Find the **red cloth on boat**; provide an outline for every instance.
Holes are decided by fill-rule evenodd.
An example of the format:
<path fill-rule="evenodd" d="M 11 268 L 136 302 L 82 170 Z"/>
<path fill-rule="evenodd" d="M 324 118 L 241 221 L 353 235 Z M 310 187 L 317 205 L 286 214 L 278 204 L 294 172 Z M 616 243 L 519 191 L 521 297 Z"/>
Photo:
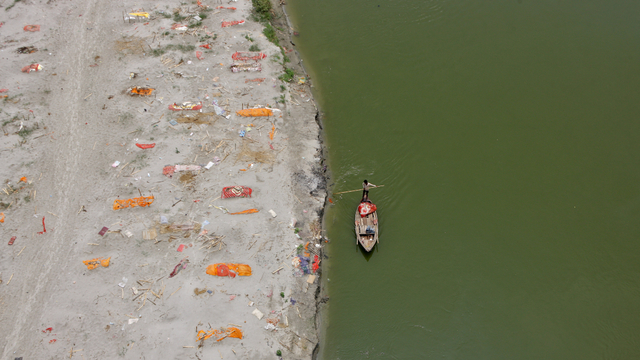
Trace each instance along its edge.
<path fill-rule="evenodd" d="M 376 211 L 377 209 L 376 205 L 371 203 L 366 202 L 362 202 L 358 207 L 358 211 L 362 218 Z"/>

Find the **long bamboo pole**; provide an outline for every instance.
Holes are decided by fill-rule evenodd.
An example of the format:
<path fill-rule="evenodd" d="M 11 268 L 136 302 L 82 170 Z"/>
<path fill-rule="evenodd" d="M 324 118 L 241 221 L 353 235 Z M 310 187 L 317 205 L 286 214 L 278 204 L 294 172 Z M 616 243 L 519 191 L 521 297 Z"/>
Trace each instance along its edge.
<path fill-rule="evenodd" d="M 352 190 L 339 192 L 332 194 L 335 195 L 347 193 L 355 192 L 364 190 L 362 189 L 355 189 L 357 190 Z M 385 185 L 379 185 L 376 187 L 380 188 L 378 187 L 382 187 Z"/>

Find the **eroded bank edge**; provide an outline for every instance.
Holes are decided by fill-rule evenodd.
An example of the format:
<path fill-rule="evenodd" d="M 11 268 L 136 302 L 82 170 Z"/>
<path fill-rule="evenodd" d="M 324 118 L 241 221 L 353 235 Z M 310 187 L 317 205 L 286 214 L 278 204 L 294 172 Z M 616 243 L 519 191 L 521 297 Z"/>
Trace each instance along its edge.
<path fill-rule="evenodd" d="M 297 50 L 293 41 L 294 35 L 294 29 L 286 9 L 285 1 L 281 1 L 272 7 L 273 11 L 269 24 L 275 32 L 280 43 L 276 44 L 282 49 L 290 45 L 292 52 L 283 51 L 283 55 L 289 57 L 291 69 L 287 67 L 287 63 L 283 61 L 283 74 L 288 74 L 287 69 L 293 70 L 294 74 L 300 74 L 305 80 L 310 89 L 311 97 L 310 102 L 315 110 L 315 118 L 317 134 L 317 139 L 319 143 L 319 163 L 315 165 L 313 173 L 318 184 L 316 189 L 322 191 L 323 204 L 312 210 L 318 215 L 323 236 L 320 243 L 327 244 L 324 235 L 324 214 L 328 196 L 328 189 L 327 185 L 331 175 L 327 160 L 327 150 L 325 145 L 323 127 L 323 114 L 313 95 L 313 81 L 302 63 L 301 57 Z M 323 285 L 322 279 L 323 261 L 318 272 L 320 278 L 315 293 L 315 313 L 313 314 L 317 341 L 312 352 L 312 359 L 317 359 L 319 353 L 323 305 L 327 304 L 329 298 Z M 304 192 L 308 190 L 299 182 L 295 182 L 299 188 L 297 191 Z M 319 251 L 322 259 L 327 259 L 322 246 Z M 295 77 L 288 81 L 295 81 Z M 283 28 L 287 31 L 278 31 Z M 292 106 L 290 102 L 287 107 Z M 280 44 L 288 44 L 283 46 Z"/>

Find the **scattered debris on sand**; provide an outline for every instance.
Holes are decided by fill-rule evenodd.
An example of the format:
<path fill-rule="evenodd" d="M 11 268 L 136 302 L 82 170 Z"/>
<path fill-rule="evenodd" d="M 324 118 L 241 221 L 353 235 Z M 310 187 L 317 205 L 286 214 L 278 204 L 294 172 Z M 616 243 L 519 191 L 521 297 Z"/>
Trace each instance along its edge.
<path fill-rule="evenodd" d="M 1 358 L 232 358 L 253 359 L 275 354 L 274 344 L 282 344 L 282 357 L 294 359 L 310 358 L 317 344 L 316 299 L 324 239 L 320 219 L 325 200 L 322 147 L 319 137 L 318 112 L 311 95 L 312 82 L 304 72 L 295 52 L 287 52 L 287 63 L 278 41 L 288 40 L 288 23 L 280 8 L 267 9 L 267 17 L 280 32 L 267 39 L 250 2 L 236 2 L 232 8 L 207 0 L 184 3 L 168 0 L 141 3 L 68 0 L 38 2 L 10 1 L 0 35 L 7 57 L 0 86 L 1 120 L 0 155 L 0 229 L 6 250 L 0 254 L 0 303 L 12 305 L 0 311 L 1 322 L 14 325 L 0 329 L 5 346 L 0 350 Z M 33 14 L 46 14 L 33 24 Z"/>

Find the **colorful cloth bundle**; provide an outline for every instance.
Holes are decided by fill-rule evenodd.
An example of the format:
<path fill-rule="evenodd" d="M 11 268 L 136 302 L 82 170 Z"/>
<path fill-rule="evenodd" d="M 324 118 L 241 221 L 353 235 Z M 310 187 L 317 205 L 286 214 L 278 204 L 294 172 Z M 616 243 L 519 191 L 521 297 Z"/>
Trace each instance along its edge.
<path fill-rule="evenodd" d="M 179 105 L 176 103 L 169 105 L 169 110 L 175 111 L 188 110 L 198 110 L 202 109 L 202 103 L 200 102 L 198 103 L 186 102 Z"/>
<path fill-rule="evenodd" d="M 152 93 L 155 89 L 151 88 L 139 87 L 134 87 L 130 89 L 130 95 L 134 95 L 147 96 L 151 95 Z"/>
<path fill-rule="evenodd" d="M 227 337 L 242 339 L 243 338 L 243 334 L 241 330 L 235 327 L 231 327 L 227 328 L 222 328 L 218 330 L 214 329 L 207 331 L 202 330 L 198 331 L 197 336 L 197 341 L 203 341 L 213 336 L 216 338 L 216 341 L 220 341 Z"/>
<path fill-rule="evenodd" d="M 242 61 L 251 60 L 260 60 L 266 58 L 267 56 L 266 54 L 259 52 L 240 52 L 236 51 L 232 56 L 233 61 L 234 60 L 244 60 Z"/>
<path fill-rule="evenodd" d="M 311 274 L 312 272 L 310 266 L 309 267 L 310 262 L 310 258 L 308 257 L 301 256 L 297 256 L 292 259 L 292 264 L 296 270 L 300 272 L 302 274 Z"/>
<path fill-rule="evenodd" d="M 245 23 L 245 20 L 240 20 L 238 21 L 222 21 L 222 28 Z"/>
<path fill-rule="evenodd" d="M 236 73 L 239 72 L 260 71 L 262 70 L 261 65 L 262 64 L 255 62 L 257 63 L 235 63 L 230 66 L 232 72 Z"/>
<path fill-rule="evenodd" d="M 274 112 L 270 109 L 266 108 L 253 108 L 251 109 L 245 109 L 237 111 L 236 112 L 237 115 L 245 117 L 251 117 L 268 116 L 272 116 Z"/>
<path fill-rule="evenodd" d="M 233 278 L 237 275 L 242 276 L 251 276 L 251 267 L 245 264 L 225 263 L 217 263 L 208 266 L 206 272 L 207 274 L 215 276 L 228 276 Z"/>
<path fill-rule="evenodd" d="M 89 260 L 82 261 L 84 265 L 85 264 L 89 270 L 95 269 L 96 268 L 100 266 L 104 267 L 108 267 L 110 263 L 110 257 L 106 259 L 104 259 L 100 257 L 101 258 L 96 258 Z"/>
<path fill-rule="evenodd" d="M 222 190 L 221 199 L 236 197 L 241 197 L 245 198 L 247 197 L 251 197 L 252 191 L 252 189 L 248 187 L 242 186 L 231 186 L 227 187 L 224 187 Z"/>
<path fill-rule="evenodd" d="M 117 210 L 129 207 L 137 207 L 135 206 L 145 207 L 151 205 L 154 201 L 154 196 L 150 196 L 146 197 L 142 196 L 142 197 L 133 198 L 129 199 L 119 200 L 118 199 L 114 200 L 113 210 Z"/>

